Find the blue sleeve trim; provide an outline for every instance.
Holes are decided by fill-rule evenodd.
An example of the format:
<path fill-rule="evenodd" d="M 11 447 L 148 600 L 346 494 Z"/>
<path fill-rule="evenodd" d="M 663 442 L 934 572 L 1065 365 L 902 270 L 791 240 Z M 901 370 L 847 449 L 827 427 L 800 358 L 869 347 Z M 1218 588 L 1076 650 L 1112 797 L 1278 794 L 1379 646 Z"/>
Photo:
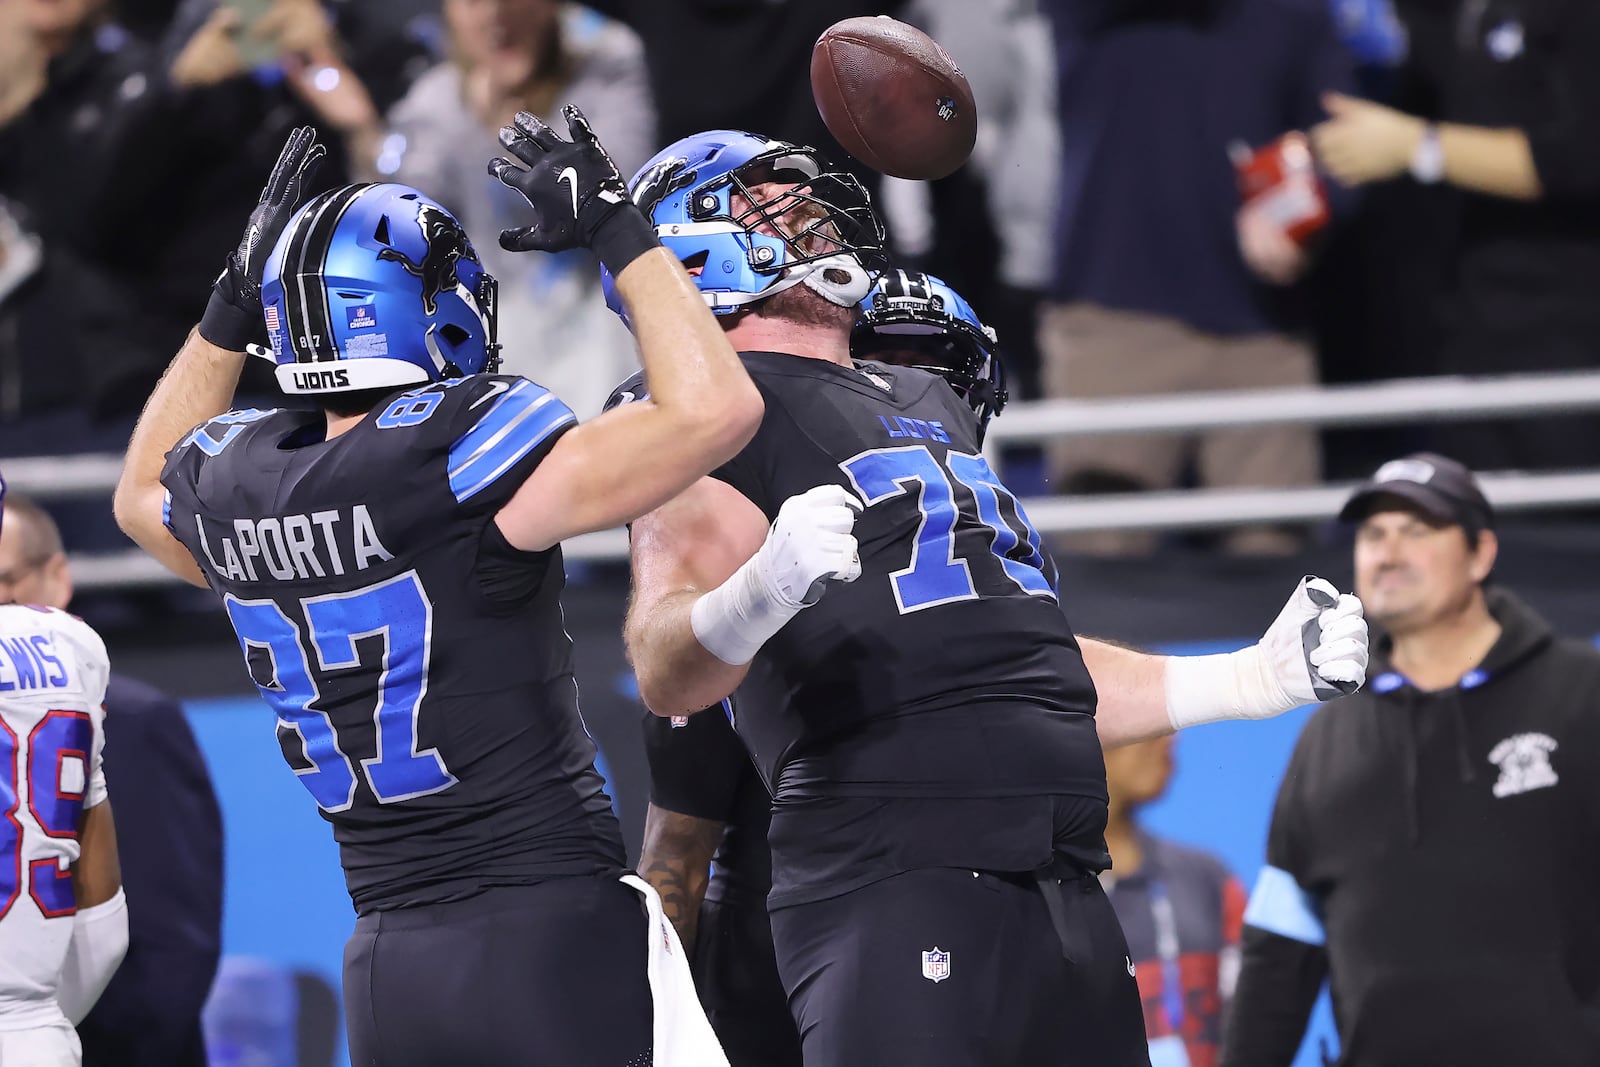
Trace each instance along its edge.
<path fill-rule="evenodd" d="M 1266 866 L 1262 870 L 1250 897 L 1244 916 L 1245 924 L 1313 946 L 1324 946 L 1327 940 L 1317 901 L 1299 885 L 1292 875 L 1278 868 Z"/>
<path fill-rule="evenodd" d="M 170 489 L 164 489 L 163 509 L 162 513 L 163 525 L 170 531 L 172 528 L 171 514 L 173 501 Z"/>
<path fill-rule="evenodd" d="M 491 485 L 504 473 L 561 427 L 577 421 L 572 411 L 553 394 L 529 381 L 523 380 L 512 386 L 488 408 L 476 424 L 450 447 L 448 459 L 448 479 L 450 488 L 458 502 L 464 502 Z"/>

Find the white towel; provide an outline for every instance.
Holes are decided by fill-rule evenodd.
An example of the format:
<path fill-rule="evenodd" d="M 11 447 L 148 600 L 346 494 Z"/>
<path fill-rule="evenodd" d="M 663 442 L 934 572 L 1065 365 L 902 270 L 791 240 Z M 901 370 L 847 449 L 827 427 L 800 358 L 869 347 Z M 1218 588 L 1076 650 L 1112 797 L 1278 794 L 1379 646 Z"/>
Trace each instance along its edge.
<path fill-rule="evenodd" d="M 728 1067 L 728 1061 L 706 1017 L 694 987 L 686 956 L 674 928 L 664 915 L 658 893 L 638 875 L 628 874 L 620 880 L 642 895 L 648 919 L 648 976 L 653 998 L 653 1067 Z"/>

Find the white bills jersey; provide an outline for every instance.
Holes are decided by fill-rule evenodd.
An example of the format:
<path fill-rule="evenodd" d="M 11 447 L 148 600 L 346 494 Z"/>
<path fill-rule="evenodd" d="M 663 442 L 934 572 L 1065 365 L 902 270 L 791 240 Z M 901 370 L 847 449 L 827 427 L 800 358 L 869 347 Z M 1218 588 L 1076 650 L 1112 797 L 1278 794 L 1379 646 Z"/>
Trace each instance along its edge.
<path fill-rule="evenodd" d="M 70 939 L 76 907 L 70 869 L 80 855 L 79 829 L 82 812 L 106 800 L 102 763 L 104 699 L 110 669 L 103 641 L 86 623 L 63 611 L 22 605 L 0 605 L 0 1031 L 52 1025 L 64 1018 L 56 1002 L 57 984 Z"/>

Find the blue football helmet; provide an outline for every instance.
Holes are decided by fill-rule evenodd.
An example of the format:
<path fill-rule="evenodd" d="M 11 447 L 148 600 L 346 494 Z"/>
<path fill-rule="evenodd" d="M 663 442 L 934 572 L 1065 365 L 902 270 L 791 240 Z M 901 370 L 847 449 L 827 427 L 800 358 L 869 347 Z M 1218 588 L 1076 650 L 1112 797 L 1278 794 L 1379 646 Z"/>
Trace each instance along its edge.
<path fill-rule="evenodd" d="M 678 140 L 645 163 L 629 184 L 634 201 L 653 223 L 663 244 L 687 266 L 711 310 L 728 315 L 803 282 L 832 302 L 848 308 L 865 296 L 880 266 L 885 232 L 866 189 L 854 175 L 836 169 L 816 150 L 739 131 L 716 130 Z M 602 269 L 602 281 L 608 305 L 627 320 L 611 276 Z M 784 183 L 793 187 L 769 200 L 756 197 L 751 188 L 766 182 Z"/>
<path fill-rule="evenodd" d="M 272 358 L 280 386 L 288 393 L 325 393 L 409 385 L 496 370 L 499 362 L 496 332 L 497 283 L 482 265 L 459 222 L 439 204 L 409 186 L 386 184 L 355 184 L 318 196 L 301 207 L 287 225 L 264 269 L 262 296 Z"/>
<path fill-rule="evenodd" d="M 851 351 L 855 358 L 917 368 L 942 376 L 979 417 L 981 439 L 991 417 L 1000 413 L 1007 401 L 1005 374 L 995 330 L 983 324 L 969 303 L 942 280 L 922 273 L 894 269 L 883 274 L 868 297 L 860 303 L 861 315 L 851 335 Z"/>

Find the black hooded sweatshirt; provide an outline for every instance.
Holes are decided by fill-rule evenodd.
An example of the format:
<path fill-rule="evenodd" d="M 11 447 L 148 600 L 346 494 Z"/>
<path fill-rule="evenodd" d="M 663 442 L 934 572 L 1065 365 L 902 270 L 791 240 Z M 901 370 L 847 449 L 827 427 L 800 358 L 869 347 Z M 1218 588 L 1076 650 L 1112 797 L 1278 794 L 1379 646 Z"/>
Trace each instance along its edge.
<path fill-rule="evenodd" d="M 1365 690 L 1322 707 L 1303 730 L 1277 797 L 1264 871 L 1246 915 L 1242 968 L 1225 1035 L 1221 1067 L 1287 1067 L 1293 1060 L 1322 981 L 1330 977 L 1344 1067 L 1590 1067 L 1600 1066 L 1600 654 L 1592 645 L 1556 639 L 1545 622 L 1510 593 L 1495 588 L 1487 602 L 1503 633 L 1480 665 L 1450 689 L 1423 693 L 1391 668 L 1389 639 L 1378 639 Z"/>

